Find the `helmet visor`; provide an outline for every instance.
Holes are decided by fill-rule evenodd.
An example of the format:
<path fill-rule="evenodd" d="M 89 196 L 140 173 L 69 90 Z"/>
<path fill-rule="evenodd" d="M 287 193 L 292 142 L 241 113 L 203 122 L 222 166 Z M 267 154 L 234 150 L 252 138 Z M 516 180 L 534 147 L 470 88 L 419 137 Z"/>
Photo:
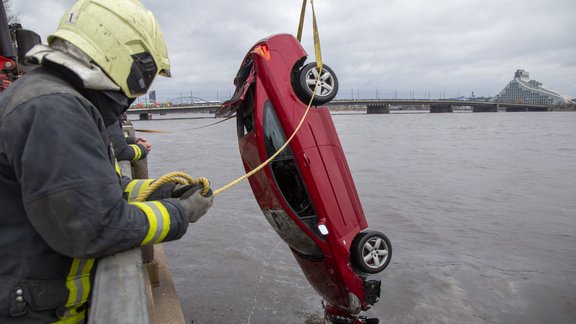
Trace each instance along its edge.
<path fill-rule="evenodd" d="M 130 73 L 127 79 L 127 84 L 131 95 L 136 96 L 141 95 L 146 93 L 151 85 L 155 77 L 158 73 L 158 68 L 151 54 L 146 52 L 135 54 L 131 55 L 133 60 Z"/>

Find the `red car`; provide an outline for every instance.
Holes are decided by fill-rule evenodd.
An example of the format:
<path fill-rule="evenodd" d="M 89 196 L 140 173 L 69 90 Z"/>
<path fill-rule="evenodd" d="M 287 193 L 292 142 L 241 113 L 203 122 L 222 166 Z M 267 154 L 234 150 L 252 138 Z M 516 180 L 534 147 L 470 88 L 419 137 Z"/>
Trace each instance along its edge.
<path fill-rule="evenodd" d="M 338 81 L 333 71 L 325 64 L 320 75 L 314 62 L 304 65 L 307 55 L 293 35 L 281 34 L 271 36 L 258 42 L 246 55 L 235 79 L 236 90 L 233 98 L 223 104 L 218 115 L 229 115 L 236 111 L 239 146 L 245 170 L 249 172 L 273 155 L 293 133 L 304 114 L 318 79 L 319 83 L 313 103 L 303 125 L 289 145 L 266 167 L 249 178 L 252 190 L 267 220 L 290 248 L 308 280 L 325 301 L 325 322 L 330 323 L 377 323 L 378 319 L 368 319 L 358 314 L 379 300 L 380 280 L 369 280 L 369 275 L 382 271 L 390 261 L 392 249 L 389 239 L 381 232 L 365 230 L 368 225 L 342 148 L 328 108 L 319 106 L 333 99 L 338 91 Z"/>

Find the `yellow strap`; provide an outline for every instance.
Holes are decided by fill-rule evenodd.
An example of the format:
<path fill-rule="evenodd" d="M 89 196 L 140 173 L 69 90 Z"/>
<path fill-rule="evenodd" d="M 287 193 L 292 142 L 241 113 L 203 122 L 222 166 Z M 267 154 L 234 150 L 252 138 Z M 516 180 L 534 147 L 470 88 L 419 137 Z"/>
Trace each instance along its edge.
<path fill-rule="evenodd" d="M 315 51 L 316 65 L 320 75 L 322 71 L 322 66 L 323 66 L 321 54 L 320 42 L 318 30 L 317 23 L 314 6 L 314 0 L 310 0 L 312 8 L 313 20 L 313 31 L 314 45 Z"/>
<path fill-rule="evenodd" d="M 307 0 L 303 0 L 300 17 L 298 30 L 297 35 L 297 39 L 300 43 L 301 41 L 302 34 L 303 28 L 304 20 L 306 8 L 306 4 Z"/>
<path fill-rule="evenodd" d="M 321 53 L 321 49 L 319 36 L 316 16 L 315 13 L 314 0 L 310 0 L 311 5 L 312 9 L 313 25 L 313 34 L 315 54 L 317 68 L 320 72 L 323 65 Z M 297 38 L 298 41 L 301 42 L 303 28 L 306 9 L 307 0 L 303 0 L 298 29 Z"/>

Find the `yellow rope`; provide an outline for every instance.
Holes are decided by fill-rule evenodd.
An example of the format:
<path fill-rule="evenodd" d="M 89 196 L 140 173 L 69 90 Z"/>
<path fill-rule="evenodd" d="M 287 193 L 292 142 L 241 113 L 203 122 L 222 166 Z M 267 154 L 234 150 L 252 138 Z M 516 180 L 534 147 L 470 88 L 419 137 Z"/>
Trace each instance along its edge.
<path fill-rule="evenodd" d="M 311 98 L 306 110 L 303 116 L 298 125 L 288 140 L 284 144 L 283 146 L 279 148 L 276 152 L 265 161 L 257 167 L 241 177 L 218 189 L 214 191 L 214 195 L 217 195 L 226 190 L 234 186 L 243 180 L 251 176 L 262 169 L 267 165 L 283 151 L 289 144 L 295 136 L 301 127 L 308 113 L 311 106 L 315 91 L 314 92 Z M 318 85 L 319 79 L 317 79 L 316 86 Z M 321 73 L 321 68 L 319 73 Z"/>
<path fill-rule="evenodd" d="M 306 6 L 307 0 L 303 0 L 300 17 L 299 21 L 299 25 L 297 35 L 297 39 L 300 43 L 301 41 L 302 33 L 303 29 L 304 19 L 305 18 Z"/>
<path fill-rule="evenodd" d="M 215 122 L 202 126 L 197 127 L 189 129 L 185 129 L 182 131 L 191 131 L 208 127 L 213 126 L 220 123 L 225 122 L 235 117 L 236 116 L 235 114 L 233 115 L 225 118 L 225 119 Z"/>
<path fill-rule="evenodd" d="M 210 189 L 210 185 L 209 181 L 205 177 L 201 177 L 196 180 L 185 173 L 181 172 L 172 172 L 162 176 L 156 180 L 133 201 L 138 202 L 142 202 L 147 198 L 156 190 L 162 186 L 168 183 L 177 183 L 183 185 L 193 185 L 202 184 L 203 186 L 202 195 L 206 195 Z"/>
<path fill-rule="evenodd" d="M 166 183 L 175 182 L 184 185 L 202 183 L 204 188 L 202 192 L 203 195 L 207 194 L 210 188 L 208 180 L 202 177 L 197 180 L 182 172 L 172 172 L 161 177 L 152 183 L 152 185 L 136 198 L 135 201 L 143 201 L 153 192 Z M 232 187 L 259 171 L 267 165 L 283 151 L 289 144 L 295 136 L 303 124 L 312 105 L 320 79 L 319 77 L 316 81 L 315 87 L 305 112 L 295 130 L 284 144 L 271 156 L 257 167 L 244 175 L 213 192 L 215 196 Z M 310 0 L 313 16 L 313 31 L 316 63 L 319 75 L 321 75 L 323 67 L 320 48 L 320 42 L 318 32 L 313 0 Z M 301 37 L 306 5 L 307 0 L 303 0 L 303 3 L 299 25 L 297 40 L 301 42 Z"/>
<path fill-rule="evenodd" d="M 320 74 L 323 66 L 321 52 L 319 35 L 317 26 L 317 22 L 315 13 L 314 4 L 314 0 L 310 0 L 311 5 L 312 9 L 313 23 L 313 32 L 314 44 L 316 63 L 317 68 L 319 71 Z"/>

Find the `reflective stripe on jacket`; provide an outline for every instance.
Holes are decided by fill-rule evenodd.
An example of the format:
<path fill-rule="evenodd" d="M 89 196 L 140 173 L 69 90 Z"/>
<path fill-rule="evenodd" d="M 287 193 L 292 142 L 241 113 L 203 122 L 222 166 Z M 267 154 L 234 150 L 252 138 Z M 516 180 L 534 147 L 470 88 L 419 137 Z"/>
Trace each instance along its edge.
<path fill-rule="evenodd" d="M 114 152 L 118 161 L 128 160 L 126 161 L 135 161 L 143 159 L 147 156 L 147 151 L 143 144 L 134 144 L 132 138 L 126 137 L 122 129 L 121 123 L 119 121 L 107 127 L 108 135 L 113 145 Z"/>

